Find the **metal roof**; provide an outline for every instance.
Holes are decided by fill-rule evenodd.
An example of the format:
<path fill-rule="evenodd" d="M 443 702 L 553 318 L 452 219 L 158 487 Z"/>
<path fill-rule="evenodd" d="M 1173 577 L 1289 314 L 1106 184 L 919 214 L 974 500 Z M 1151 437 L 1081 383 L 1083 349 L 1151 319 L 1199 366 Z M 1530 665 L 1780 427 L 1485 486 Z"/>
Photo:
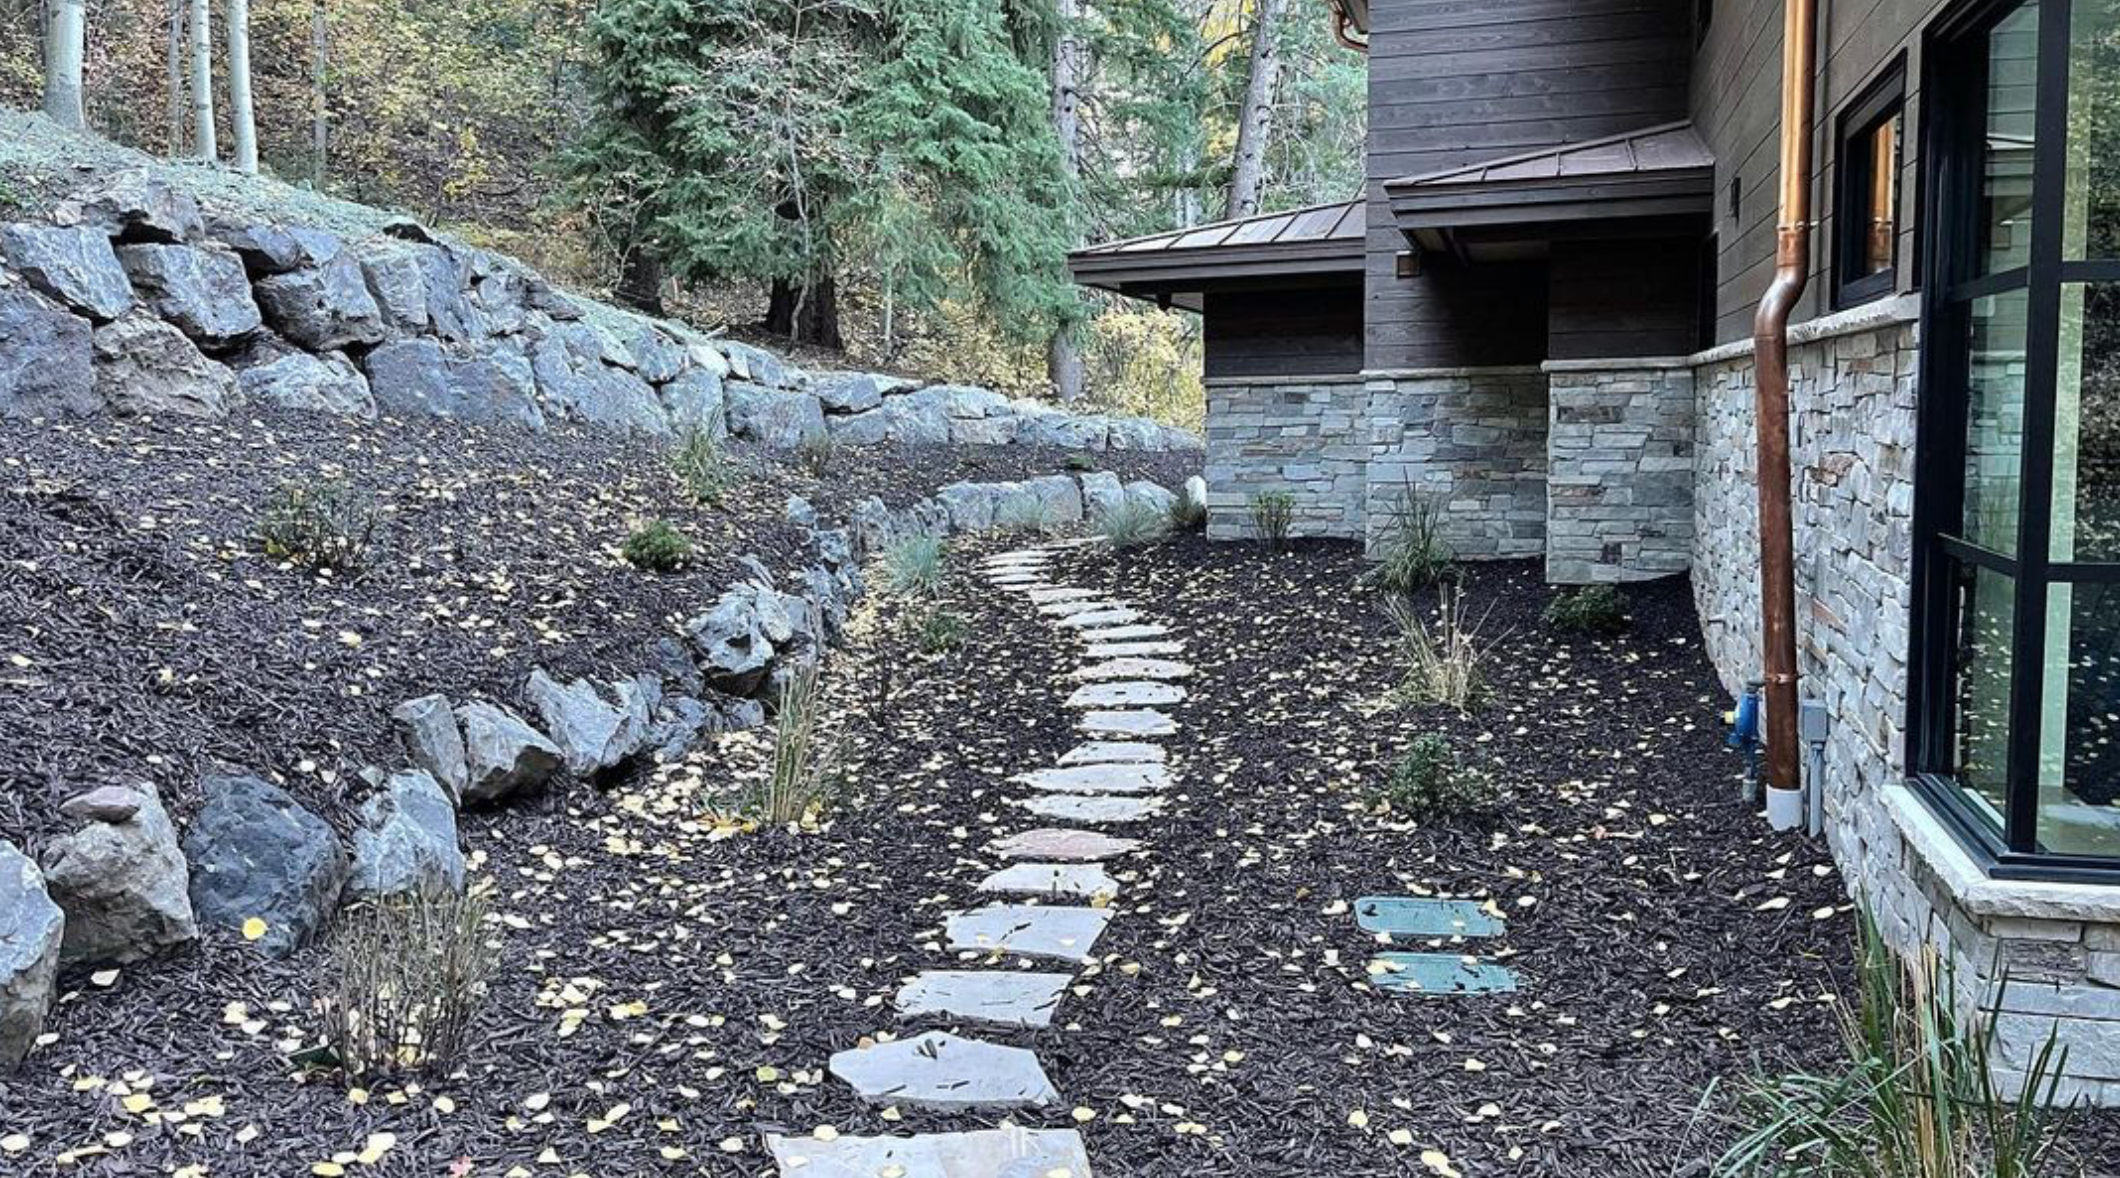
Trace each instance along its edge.
<path fill-rule="evenodd" d="M 1087 247 L 1070 254 L 1069 265 L 1076 279 L 1087 285 L 1129 293 L 1196 291 L 1207 282 L 1303 274 L 1358 273 L 1362 266 L 1367 220 L 1364 203 L 1358 200 L 1264 214 Z"/>
<path fill-rule="evenodd" d="M 1385 187 L 1396 224 L 1432 249 L 1437 234 L 1460 228 L 1703 214 L 1712 212 L 1715 158 L 1689 122 L 1681 121 L 1427 174 L 1388 181 Z"/>

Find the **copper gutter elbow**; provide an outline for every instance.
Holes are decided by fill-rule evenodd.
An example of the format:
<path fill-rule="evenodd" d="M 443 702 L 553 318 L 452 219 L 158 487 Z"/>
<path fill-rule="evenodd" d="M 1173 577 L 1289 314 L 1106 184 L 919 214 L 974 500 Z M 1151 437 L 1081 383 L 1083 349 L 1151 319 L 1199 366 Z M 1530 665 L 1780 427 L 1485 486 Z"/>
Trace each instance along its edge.
<path fill-rule="evenodd" d="M 1754 327 L 1762 636 L 1766 706 L 1766 780 L 1769 788 L 1799 789 L 1798 678 L 1795 607 L 1788 333 L 1789 320 L 1806 288 L 1810 270 L 1813 94 L 1816 0 L 1786 0 L 1780 135 L 1779 222 L 1774 276 L 1759 306 Z"/>
<path fill-rule="evenodd" d="M 1335 39 L 1341 46 L 1366 55 L 1369 49 L 1368 41 L 1357 39 L 1348 31 L 1356 26 L 1354 20 L 1340 0 L 1326 0 L 1332 10 L 1333 18 L 1332 32 Z"/>

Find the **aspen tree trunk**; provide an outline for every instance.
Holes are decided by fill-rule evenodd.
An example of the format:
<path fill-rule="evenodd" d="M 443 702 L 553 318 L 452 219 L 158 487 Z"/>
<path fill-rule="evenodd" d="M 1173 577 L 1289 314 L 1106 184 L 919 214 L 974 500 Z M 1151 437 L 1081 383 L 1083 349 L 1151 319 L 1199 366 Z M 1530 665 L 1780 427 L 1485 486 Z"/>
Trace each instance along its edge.
<path fill-rule="evenodd" d="M 1070 188 L 1076 184 L 1080 171 L 1080 91 L 1083 74 L 1083 51 L 1077 27 L 1081 14 L 1081 0 L 1056 0 L 1056 15 L 1061 26 L 1054 43 L 1051 66 L 1052 120 L 1063 157 L 1063 165 Z M 1064 327 L 1053 334 L 1048 348 L 1048 376 L 1061 403 L 1074 403 L 1082 397 L 1084 372 L 1081 357 L 1069 329 Z"/>
<path fill-rule="evenodd" d="M 249 25 L 249 0 L 225 0 L 226 69 L 232 130 L 234 163 L 238 171 L 254 175 L 258 170 L 257 140 L 250 72 Z"/>
<path fill-rule="evenodd" d="M 1284 0 L 1256 0 L 1255 28 L 1244 108 L 1239 112 L 1238 140 L 1225 217 L 1234 218 L 1249 216 L 1258 212 L 1264 177 L 1264 156 L 1280 79 L 1281 61 L 1277 39 Z"/>
<path fill-rule="evenodd" d="M 314 0 L 311 17 L 311 133 L 312 177 L 315 185 L 321 189 L 327 178 L 329 133 L 327 91 L 327 75 L 329 60 L 329 37 L 327 19 L 327 0 Z"/>
<path fill-rule="evenodd" d="M 218 153 L 212 90 L 211 34 L 210 0 L 191 0 L 190 16 L 191 68 L 191 93 L 193 117 L 193 139 L 196 157 L 209 161 L 217 159 Z"/>
<path fill-rule="evenodd" d="M 165 22 L 165 82 L 167 95 L 165 156 L 175 157 L 183 154 L 187 143 L 186 132 L 188 97 L 186 82 L 185 61 L 187 0 L 167 0 L 168 11 Z"/>
<path fill-rule="evenodd" d="M 83 63 L 85 54 L 86 20 L 85 0 L 48 0 L 48 15 L 44 45 L 44 83 L 42 109 L 46 115 L 63 126 L 78 130 L 85 127 L 83 92 Z"/>

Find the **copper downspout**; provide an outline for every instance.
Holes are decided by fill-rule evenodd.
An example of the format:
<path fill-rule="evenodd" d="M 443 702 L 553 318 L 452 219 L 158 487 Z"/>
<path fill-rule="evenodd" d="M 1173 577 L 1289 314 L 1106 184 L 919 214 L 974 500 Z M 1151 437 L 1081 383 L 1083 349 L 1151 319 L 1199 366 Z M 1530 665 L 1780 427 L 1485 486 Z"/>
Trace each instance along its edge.
<path fill-rule="evenodd" d="M 1764 675 L 1766 706 L 1766 780 L 1770 788 L 1799 789 L 1798 681 L 1793 558 L 1792 469 L 1789 420 L 1788 324 L 1806 286 L 1810 267 L 1813 93 L 1816 0 L 1786 0 L 1780 132 L 1779 222 L 1774 276 L 1755 317 L 1755 368 Z"/>
<path fill-rule="evenodd" d="M 1355 22 L 1344 6 L 1337 0 L 1326 0 L 1333 13 L 1333 34 L 1336 41 L 1344 47 L 1366 55 L 1369 48 L 1368 41 L 1358 40 L 1348 31 L 1355 26 Z"/>

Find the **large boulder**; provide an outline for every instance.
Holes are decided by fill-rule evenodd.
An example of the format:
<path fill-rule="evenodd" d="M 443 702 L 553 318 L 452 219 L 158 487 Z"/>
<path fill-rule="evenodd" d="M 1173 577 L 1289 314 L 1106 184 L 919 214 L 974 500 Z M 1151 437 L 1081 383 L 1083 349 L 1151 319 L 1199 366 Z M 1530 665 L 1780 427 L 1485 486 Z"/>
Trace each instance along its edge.
<path fill-rule="evenodd" d="M 1082 491 L 1073 477 L 1057 474 L 1028 480 L 1014 485 L 1002 496 L 995 508 L 995 525 L 1000 526 L 1032 526 L 1048 528 L 1080 522 L 1085 517 Z"/>
<path fill-rule="evenodd" d="M 829 436 L 820 401 L 806 393 L 778 391 L 748 382 L 731 382 L 725 386 L 730 431 L 734 434 L 778 449 L 792 449 L 808 441 Z"/>
<path fill-rule="evenodd" d="M 106 179 L 96 193 L 78 201 L 81 218 L 108 236 L 130 243 L 183 243 L 197 240 L 205 229 L 199 206 L 188 192 L 141 169 L 131 169 Z"/>
<path fill-rule="evenodd" d="M 1020 439 L 1022 443 L 1076 450 L 1103 451 L 1109 446 L 1110 420 L 1100 416 L 1073 416 L 1062 413 L 1029 418 L 1023 424 Z"/>
<path fill-rule="evenodd" d="M 35 289 L 99 323 L 112 321 L 131 310 L 135 301 L 131 284 L 108 237 L 95 228 L 21 224 L 0 225 L 0 258 L 25 278 Z"/>
<path fill-rule="evenodd" d="M 342 252 L 343 244 L 337 237 L 324 231 L 306 227 L 284 227 L 267 223 L 215 218 L 208 223 L 207 236 L 213 241 L 235 252 L 253 279 L 262 279 L 324 264 Z"/>
<path fill-rule="evenodd" d="M 19 282 L 0 286 L 0 417 L 44 415 L 87 415 L 101 407 L 95 389 L 94 352 L 90 323 Z"/>
<path fill-rule="evenodd" d="M 1020 435 L 1022 419 L 1011 416 L 953 419 L 950 426 L 951 442 L 961 446 L 1001 446 L 1014 444 Z"/>
<path fill-rule="evenodd" d="M 433 246 L 391 241 L 366 245 L 359 262 L 369 291 L 379 309 L 384 324 L 390 331 L 402 335 L 424 334 L 432 324 L 429 306 L 430 259 L 447 268 L 450 288 L 454 287 L 454 268 L 440 249 Z"/>
<path fill-rule="evenodd" d="M 901 445 L 946 445 L 952 441 L 952 420 L 943 402 L 935 399 L 917 399 L 917 394 L 888 397 L 879 412 L 884 415 L 887 437 L 890 442 Z"/>
<path fill-rule="evenodd" d="M 446 696 L 433 694 L 404 702 L 392 710 L 391 718 L 405 752 L 414 765 L 434 778 L 453 800 L 460 800 L 470 778 L 464 741 L 450 702 Z"/>
<path fill-rule="evenodd" d="M 1011 414 L 1012 409 L 1009 399 L 1003 395 L 977 386 L 936 385 L 903 394 L 904 403 L 934 406 L 950 418 L 973 419 Z"/>
<path fill-rule="evenodd" d="M 584 325 L 567 325 L 557 329 L 537 345 L 533 354 L 534 378 L 548 405 L 575 419 L 610 428 L 666 436 L 672 429 L 654 387 L 630 370 L 607 361 L 606 335 Z"/>
<path fill-rule="evenodd" d="M 958 482 L 941 488 L 935 496 L 947 513 L 949 529 L 954 532 L 980 532 L 993 527 L 996 508 L 1004 494 L 1014 489 L 1014 484 Z"/>
<path fill-rule="evenodd" d="M 685 347 L 654 327 L 643 324 L 631 336 L 628 346 L 634 359 L 634 369 L 640 378 L 656 385 L 664 384 L 677 378 L 686 369 L 688 361 Z"/>
<path fill-rule="evenodd" d="M 242 261 L 231 251 L 180 245 L 145 244 L 123 246 L 118 257 L 141 300 L 158 315 L 204 347 L 225 347 L 262 326 L 262 317 L 252 297 L 250 282 Z"/>
<path fill-rule="evenodd" d="M 561 750 L 512 711 L 495 704 L 479 701 L 462 705 L 456 713 L 464 742 L 468 775 L 462 796 L 465 803 L 495 803 L 544 785 L 563 765 Z"/>
<path fill-rule="evenodd" d="M 465 860 L 459 845 L 455 806 L 441 785 L 429 773 L 417 769 L 394 774 L 379 792 L 362 803 L 360 825 L 353 835 L 352 868 L 347 890 L 353 897 L 370 898 L 416 894 L 433 895 L 462 892 L 465 882 Z"/>
<path fill-rule="evenodd" d="M 233 371 L 203 355 L 192 341 L 180 330 L 141 310 L 97 328 L 93 336 L 97 396 L 114 412 L 122 414 L 171 414 L 196 417 L 223 417 L 239 398 L 239 388 Z"/>
<path fill-rule="evenodd" d="M 482 423 L 505 422 L 536 430 L 545 425 L 535 394 L 535 379 L 528 363 L 507 350 L 448 345 L 430 337 L 390 341 L 372 350 L 365 359 L 368 382 L 376 402 L 385 412 L 410 416 L 437 416 Z"/>
<path fill-rule="evenodd" d="M 239 931 L 269 957 L 286 958 L 313 939 L 335 908 L 348 873 L 348 861 L 332 829 L 282 789 L 250 775 L 218 775 L 203 782 L 205 804 L 192 821 L 181 844 L 191 866 L 191 900 L 199 921 Z"/>
<path fill-rule="evenodd" d="M 828 414 L 850 414 L 861 413 L 879 407 L 883 401 L 886 378 L 860 372 L 832 372 L 814 374 L 810 389 Z"/>
<path fill-rule="evenodd" d="M 1078 479 L 1081 488 L 1087 517 L 1094 520 L 1118 510 L 1126 500 L 1126 490 L 1119 477 L 1108 470 L 1081 474 Z"/>
<path fill-rule="evenodd" d="M 536 668 L 525 687 L 525 698 L 539 716 L 544 731 L 558 748 L 569 771 L 583 778 L 621 765 L 642 751 L 648 739 L 655 701 L 639 681 L 621 681 L 610 685 L 608 695 L 585 678 L 562 683 Z"/>
<path fill-rule="evenodd" d="M 265 278 L 254 286 L 265 320 L 281 335 L 311 351 L 322 352 L 381 342 L 386 335 L 382 312 L 368 288 L 360 263 L 343 251 L 320 264 Z"/>
<path fill-rule="evenodd" d="M 1163 427 L 1158 423 L 1144 418 L 1115 418 L 1110 421 L 1107 433 L 1107 448 L 1114 451 L 1157 451 L 1165 449 Z"/>
<path fill-rule="evenodd" d="M 67 916 L 62 962 L 131 964 L 195 940 L 198 932 L 189 893 L 189 869 L 174 828 L 151 785 L 135 789 L 112 786 L 88 792 L 62 805 L 62 812 L 87 822 L 83 828 L 54 842 L 43 857 L 48 891 Z"/>
<path fill-rule="evenodd" d="M 1188 478 L 1182 487 L 1182 496 L 1190 511 L 1203 518 L 1208 510 L 1208 484 L 1203 476 L 1195 475 Z"/>
<path fill-rule="evenodd" d="M 723 340 L 718 345 L 730 365 L 734 376 L 739 380 L 771 388 L 782 389 L 798 387 L 802 382 L 802 374 L 784 363 L 778 356 L 768 351 L 735 341 Z"/>
<path fill-rule="evenodd" d="M 881 408 L 853 414 L 829 416 L 825 418 L 830 438 L 835 444 L 862 447 L 882 445 L 889 440 L 889 417 Z"/>
<path fill-rule="evenodd" d="M 1125 492 L 1128 503 L 1138 509 L 1150 512 L 1160 517 L 1169 515 L 1178 498 L 1176 494 L 1156 483 L 1146 480 L 1136 480 L 1126 484 Z"/>
<path fill-rule="evenodd" d="M 782 595 L 769 588 L 746 582 L 724 592 L 712 609 L 686 623 L 686 636 L 710 685 L 736 696 L 750 696 L 762 686 L 777 654 L 794 645 L 798 630 L 798 620 L 790 615 Z"/>
<path fill-rule="evenodd" d="M 343 353 L 331 352 L 318 355 L 281 347 L 264 346 L 251 348 L 232 360 L 243 399 L 301 411 L 321 412 L 344 416 L 373 417 L 378 412 L 367 379 Z"/>
<path fill-rule="evenodd" d="M 45 1017 L 53 1000 L 64 932 L 64 915 L 47 894 L 44 880 L 35 863 L 4 839 L 0 839 L 0 1071 L 10 1070 L 21 1063 L 43 1031 Z"/>
<path fill-rule="evenodd" d="M 672 430 L 681 435 L 700 430 L 718 440 L 728 433 L 723 378 L 712 370 L 690 365 L 676 378 L 663 385 L 660 391 L 663 407 Z"/>

